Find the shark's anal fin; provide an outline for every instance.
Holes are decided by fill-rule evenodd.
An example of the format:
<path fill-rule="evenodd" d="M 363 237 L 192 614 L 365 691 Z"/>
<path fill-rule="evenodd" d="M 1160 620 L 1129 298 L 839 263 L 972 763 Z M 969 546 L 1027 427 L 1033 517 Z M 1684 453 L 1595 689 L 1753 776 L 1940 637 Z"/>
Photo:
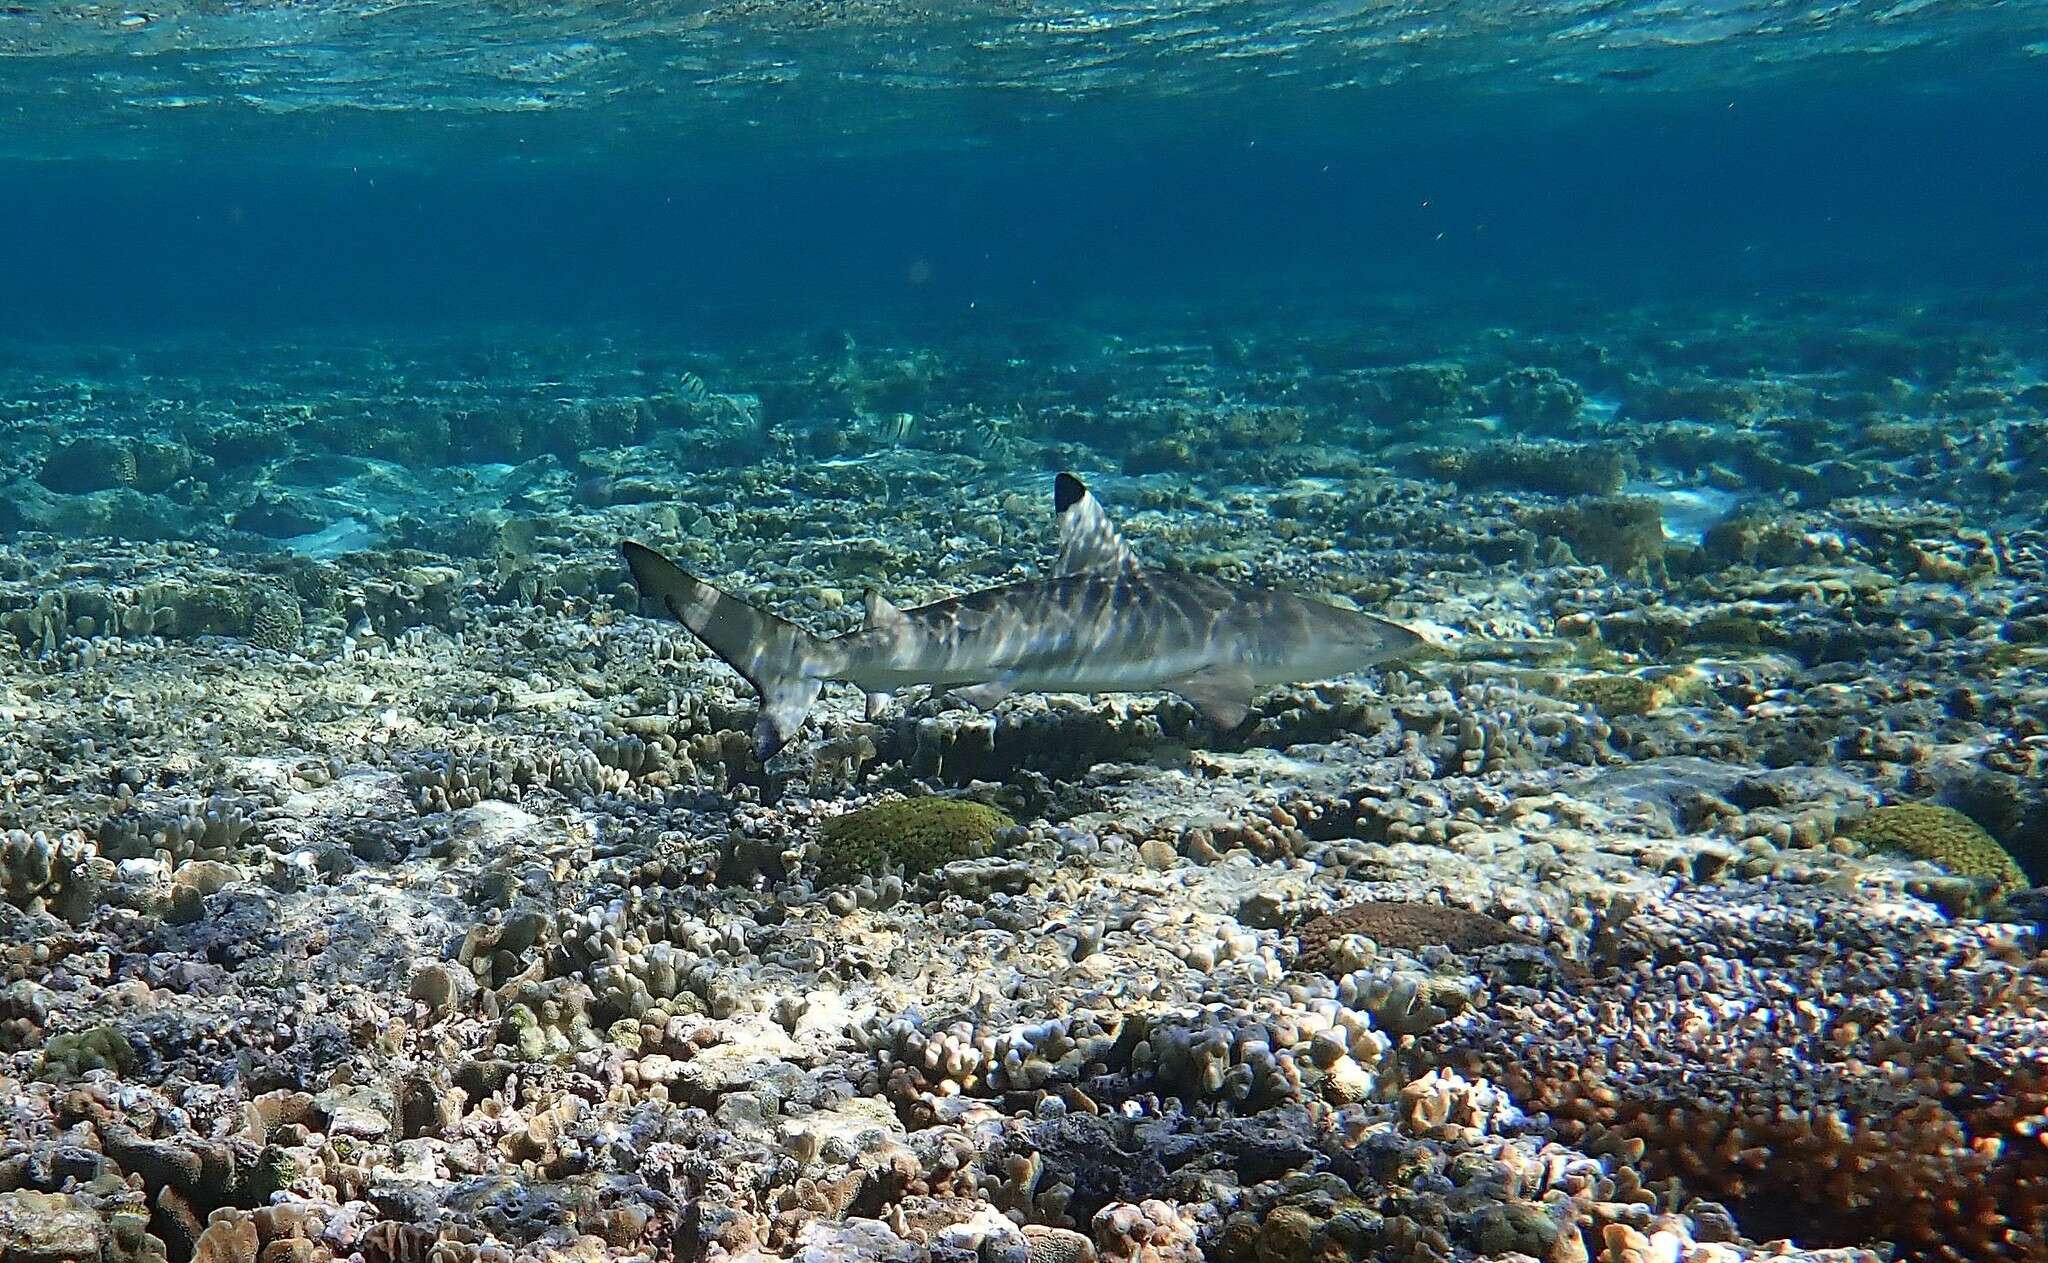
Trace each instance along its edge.
<path fill-rule="evenodd" d="M 1164 687 L 1190 702 L 1220 731 L 1233 730 L 1244 721 L 1249 711 L 1253 682 L 1249 672 L 1240 667 L 1212 666 L 1166 681 Z"/>
<path fill-rule="evenodd" d="M 1059 575 L 1097 574 L 1111 576 L 1122 573 L 1137 574 L 1139 564 L 1115 525 L 1086 486 L 1072 474 L 1062 472 L 1055 479 L 1055 506 L 1061 542 L 1054 572 Z"/>
<path fill-rule="evenodd" d="M 990 709 L 1012 694 L 1015 688 L 1016 675 L 1009 674 L 975 685 L 949 690 L 951 696 L 979 710 Z"/>
<path fill-rule="evenodd" d="M 872 722 L 880 719 L 893 700 L 893 695 L 888 692 L 869 692 L 864 695 L 866 721 Z"/>
<path fill-rule="evenodd" d="M 875 590 L 869 589 L 865 595 L 865 610 L 864 629 L 870 631 L 884 628 L 893 629 L 907 624 L 908 620 L 903 611 Z"/>

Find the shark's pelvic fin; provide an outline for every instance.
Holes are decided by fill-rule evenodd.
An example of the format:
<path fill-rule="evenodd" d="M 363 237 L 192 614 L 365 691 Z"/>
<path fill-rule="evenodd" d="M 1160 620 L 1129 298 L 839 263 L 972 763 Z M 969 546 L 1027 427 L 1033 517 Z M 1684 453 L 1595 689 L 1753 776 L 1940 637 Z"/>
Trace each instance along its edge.
<path fill-rule="evenodd" d="M 1376 628 L 1383 648 L 1382 656 L 1386 658 L 1402 657 L 1430 643 L 1428 639 L 1413 629 L 1395 621 L 1371 614 L 1363 614 Z"/>
<path fill-rule="evenodd" d="M 1234 730 L 1247 716 L 1254 687 L 1250 673 L 1241 667 L 1210 666 L 1165 682 L 1164 687 L 1189 701 L 1220 731 Z"/>
<path fill-rule="evenodd" d="M 636 542 L 626 541 L 620 547 L 641 596 L 656 601 L 755 688 L 761 701 L 755 732 L 756 754 L 764 761 L 780 750 L 801 725 L 822 688 L 820 640 L 798 626 L 746 604 L 681 570 L 660 554 Z"/>
<path fill-rule="evenodd" d="M 900 608 L 872 588 L 865 593 L 865 611 L 863 630 L 870 632 L 881 631 L 893 633 L 909 629 L 909 620 Z M 886 690 L 864 693 L 864 716 L 869 723 L 879 720 L 892 703 L 893 695 Z"/>
<path fill-rule="evenodd" d="M 1059 575 L 1097 574 L 1111 576 L 1123 573 L 1136 575 L 1141 566 L 1097 499 L 1076 476 L 1062 472 L 1055 479 L 1055 506 L 1061 539 L 1054 572 Z"/>
<path fill-rule="evenodd" d="M 1012 694 L 1018 677 L 1012 672 L 983 683 L 949 690 L 952 696 L 979 710 L 990 709 Z"/>

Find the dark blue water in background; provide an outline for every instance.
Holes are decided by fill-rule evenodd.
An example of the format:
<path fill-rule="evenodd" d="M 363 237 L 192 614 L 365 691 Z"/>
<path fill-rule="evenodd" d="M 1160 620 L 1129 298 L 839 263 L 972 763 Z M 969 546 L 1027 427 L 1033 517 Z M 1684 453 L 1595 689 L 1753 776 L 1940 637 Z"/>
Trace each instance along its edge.
<path fill-rule="evenodd" d="M 1614 92 L 1567 85 L 1550 94 L 1474 98 L 1443 85 L 1294 97 L 1267 89 L 1176 103 L 1087 102 L 1027 119 L 954 112 L 923 133 L 852 155 L 749 141 L 742 130 L 690 138 L 561 133 L 575 125 L 544 117 L 471 130 L 398 161 L 334 161 L 337 131 L 244 128 L 215 147 L 189 141 L 122 160 L 0 160 L 0 318 L 9 337 L 285 332 L 324 324 L 454 328 L 482 321 L 664 323 L 710 339 L 857 320 L 945 330 L 1095 309 L 1200 308 L 1291 317 L 1389 298 L 1529 317 L 1557 304 L 1946 296 L 1969 290 L 2025 310 L 2048 254 L 2048 90 L 2027 64 L 1968 74 L 1931 52 L 1908 74 L 1897 63 L 1722 92 Z"/>

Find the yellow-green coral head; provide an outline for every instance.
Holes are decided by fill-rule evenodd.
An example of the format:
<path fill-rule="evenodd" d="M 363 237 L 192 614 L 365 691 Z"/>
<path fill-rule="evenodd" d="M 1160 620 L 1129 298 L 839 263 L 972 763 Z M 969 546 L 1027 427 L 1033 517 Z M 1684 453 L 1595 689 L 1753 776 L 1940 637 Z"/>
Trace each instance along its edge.
<path fill-rule="evenodd" d="M 846 884 L 889 869 L 913 877 L 958 859 L 979 857 L 993 852 L 996 833 L 1015 824 L 1009 816 L 994 807 L 967 800 L 925 797 L 889 799 L 827 820 L 822 826 L 814 858 L 820 885 Z"/>
<path fill-rule="evenodd" d="M 1849 838 L 1873 849 L 1886 850 L 1928 860 L 1957 875 L 1993 882 L 1995 899 L 2031 885 L 2027 876 L 2010 854 L 1983 828 L 1960 811 L 1929 803 L 1904 803 L 1880 807 L 1858 820 L 1847 830 Z"/>
<path fill-rule="evenodd" d="M 132 1046 L 119 1029 L 110 1024 L 102 1024 L 83 1031 L 52 1035 L 45 1044 L 38 1077 L 59 1082 L 73 1081 L 94 1070 L 124 1071 L 134 1064 L 135 1054 Z"/>

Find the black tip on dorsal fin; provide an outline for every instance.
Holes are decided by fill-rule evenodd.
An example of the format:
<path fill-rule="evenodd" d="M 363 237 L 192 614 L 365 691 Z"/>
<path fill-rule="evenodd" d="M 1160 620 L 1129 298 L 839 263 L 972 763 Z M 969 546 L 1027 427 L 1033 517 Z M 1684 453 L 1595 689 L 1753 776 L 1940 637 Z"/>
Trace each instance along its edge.
<path fill-rule="evenodd" d="M 1056 520 L 1061 543 L 1053 572 L 1056 576 L 1137 574 L 1139 567 L 1135 558 L 1099 502 L 1077 476 L 1063 471 L 1056 476 L 1055 487 Z"/>

